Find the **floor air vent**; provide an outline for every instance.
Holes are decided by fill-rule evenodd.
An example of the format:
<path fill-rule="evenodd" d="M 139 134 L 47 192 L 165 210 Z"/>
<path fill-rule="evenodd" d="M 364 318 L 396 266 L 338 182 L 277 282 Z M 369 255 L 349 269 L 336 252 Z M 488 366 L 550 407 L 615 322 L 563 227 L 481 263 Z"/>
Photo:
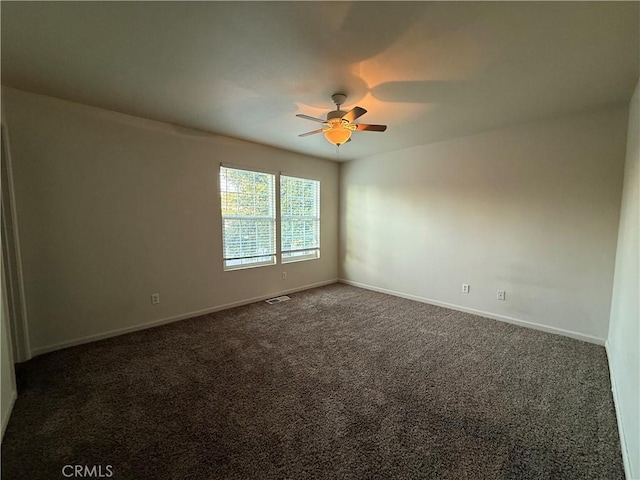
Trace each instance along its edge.
<path fill-rule="evenodd" d="M 266 303 L 271 304 L 275 304 L 290 300 L 290 297 L 285 295 L 286 296 L 281 296 L 273 298 L 266 300 Z"/>

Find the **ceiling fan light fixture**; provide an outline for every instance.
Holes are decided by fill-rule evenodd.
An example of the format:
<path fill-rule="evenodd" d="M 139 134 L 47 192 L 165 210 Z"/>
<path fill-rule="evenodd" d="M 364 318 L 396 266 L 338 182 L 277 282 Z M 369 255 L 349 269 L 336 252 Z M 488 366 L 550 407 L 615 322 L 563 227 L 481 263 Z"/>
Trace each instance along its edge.
<path fill-rule="evenodd" d="M 352 130 L 348 128 L 344 125 L 342 121 L 338 121 L 336 122 L 329 122 L 329 126 L 324 132 L 325 138 L 331 143 L 337 146 L 339 146 L 345 143 L 349 140 L 351 136 Z"/>

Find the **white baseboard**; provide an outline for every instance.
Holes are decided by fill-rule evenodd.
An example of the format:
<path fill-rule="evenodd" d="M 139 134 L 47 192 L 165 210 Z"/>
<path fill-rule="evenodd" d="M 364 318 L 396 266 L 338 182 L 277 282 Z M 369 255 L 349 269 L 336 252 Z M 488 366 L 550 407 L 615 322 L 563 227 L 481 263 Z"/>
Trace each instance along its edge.
<path fill-rule="evenodd" d="M 91 335 L 34 349 L 30 352 L 32 357 L 54 351 L 100 340 L 129 333 L 154 327 L 223 310 L 264 300 L 274 297 L 336 283 L 340 280 L 332 279 L 330 280 L 306 285 L 271 293 L 264 295 L 204 309 L 135 325 L 130 327 L 121 328 L 98 334 Z"/>
<path fill-rule="evenodd" d="M 350 285 L 399 297 L 439 306 L 492 319 L 521 326 L 556 334 L 599 345 L 604 345 L 605 339 L 600 338 L 571 331 L 523 320 L 452 304 L 409 294 L 352 281 L 345 279 L 339 279 L 340 283 Z"/>
<path fill-rule="evenodd" d="M 605 348 L 607 357 L 614 404 L 621 447 L 622 457 L 626 479 L 633 480 L 630 469 L 630 463 L 623 425 L 619 408 L 620 403 L 619 400 L 617 386 L 613 367 L 611 360 L 609 345 L 608 341 L 605 342 Z"/>
<path fill-rule="evenodd" d="M 15 402 L 17 398 L 17 393 L 15 389 L 12 392 L 11 398 L 9 402 L 9 406 L 5 412 L 3 412 L 1 423 L 0 439 L 4 438 L 4 434 L 10 418 Z"/>

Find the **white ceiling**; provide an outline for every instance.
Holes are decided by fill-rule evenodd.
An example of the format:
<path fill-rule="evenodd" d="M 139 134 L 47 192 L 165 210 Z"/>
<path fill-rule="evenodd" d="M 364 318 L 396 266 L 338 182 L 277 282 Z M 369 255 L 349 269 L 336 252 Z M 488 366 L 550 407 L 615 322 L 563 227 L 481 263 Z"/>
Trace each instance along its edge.
<path fill-rule="evenodd" d="M 477 133 L 508 125 L 629 101 L 639 75 L 639 3 L 633 2 L 113 2 L 2 2 L 2 84 L 126 113 L 226 135 L 338 161 L 334 148 L 320 134 L 299 139 L 298 134 L 318 128 L 319 124 L 294 117 L 297 112 L 320 117 L 333 108 L 331 93 L 343 92 L 349 96 L 343 109 L 358 105 L 370 111 L 358 121 L 389 125 L 386 133 L 354 132 L 353 141 L 339 149 L 341 161 Z"/>

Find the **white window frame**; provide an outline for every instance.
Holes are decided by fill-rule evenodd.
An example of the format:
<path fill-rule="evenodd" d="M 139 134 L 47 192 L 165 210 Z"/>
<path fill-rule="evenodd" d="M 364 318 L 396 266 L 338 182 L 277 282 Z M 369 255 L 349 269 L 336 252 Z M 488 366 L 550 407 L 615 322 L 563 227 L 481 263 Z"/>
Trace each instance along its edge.
<path fill-rule="evenodd" d="M 221 228 L 222 238 L 222 259 L 224 271 L 230 271 L 272 265 L 276 265 L 279 252 L 278 243 L 278 230 L 279 176 L 277 173 L 255 169 L 255 168 L 221 164 L 218 173 L 218 183 L 220 202 Z M 274 249 L 273 253 L 262 255 L 225 258 L 225 220 L 244 219 L 250 219 L 250 216 L 234 215 L 224 215 L 222 209 L 222 196 L 223 192 L 221 182 L 223 168 L 226 169 L 243 171 L 253 173 L 268 175 L 273 176 L 273 188 L 271 194 L 273 217 L 254 217 L 252 218 L 267 219 L 272 222 L 273 242 Z M 253 258 L 266 258 L 271 257 L 267 260 L 261 261 L 251 261 L 247 263 L 228 264 L 227 262 L 241 261 Z"/>
<path fill-rule="evenodd" d="M 247 166 L 232 165 L 221 163 L 218 173 L 218 188 L 220 205 L 222 244 L 222 257 L 223 271 L 233 271 L 265 266 L 274 266 L 278 264 L 287 264 L 320 258 L 320 208 L 321 181 L 318 179 L 286 174 Z M 233 265 L 226 265 L 228 261 L 263 257 L 248 257 L 224 258 L 225 247 L 224 226 L 225 219 L 233 219 L 234 216 L 226 216 L 222 214 L 222 195 L 221 178 L 222 168 L 244 171 L 254 173 L 272 175 L 274 179 L 274 215 L 273 220 L 274 227 L 275 253 L 263 255 L 271 259 L 264 261 Z M 282 217 L 281 177 L 317 182 L 317 214 L 313 219 L 317 222 L 318 234 L 318 240 L 317 247 L 298 250 L 282 251 Z M 287 258 L 282 255 L 286 253 L 303 252 L 308 250 L 310 253 Z M 249 218 L 243 215 L 238 218 Z"/>
<path fill-rule="evenodd" d="M 320 220 L 321 212 L 321 184 L 320 180 L 293 175 L 280 174 L 278 179 L 279 195 L 279 217 L 278 221 L 280 229 L 279 244 L 280 249 L 279 254 L 281 264 L 285 264 L 309 260 L 319 259 L 321 243 L 320 234 L 321 224 Z M 285 217 L 282 211 L 282 177 L 290 178 L 296 180 L 317 182 L 317 207 L 315 216 L 303 216 L 299 218 L 314 220 L 317 226 L 317 246 L 313 247 L 286 251 L 282 250 L 283 224 Z M 296 253 L 298 252 L 307 252 L 309 253 L 288 257 L 283 256 L 288 253 Z M 293 218 L 289 216 L 288 218 Z"/>

